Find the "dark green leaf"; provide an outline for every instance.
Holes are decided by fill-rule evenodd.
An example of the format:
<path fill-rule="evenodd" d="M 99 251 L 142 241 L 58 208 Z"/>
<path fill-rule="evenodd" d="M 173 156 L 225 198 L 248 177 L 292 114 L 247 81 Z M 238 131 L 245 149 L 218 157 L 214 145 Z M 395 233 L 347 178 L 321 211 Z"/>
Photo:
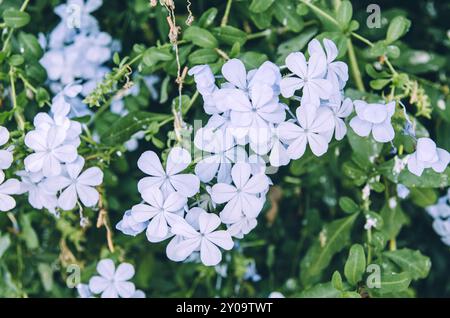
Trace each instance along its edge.
<path fill-rule="evenodd" d="M 21 47 L 21 51 L 26 58 L 32 58 L 36 60 L 38 60 L 42 57 L 43 53 L 43 51 L 38 41 L 34 35 L 22 32 L 20 32 L 18 36 L 19 43 Z"/>
<path fill-rule="evenodd" d="M 101 135 L 101 139 L 105 144 L 110 145 L 120 145 L 129 140 L 133 134 L 141 130 L 148 128 L 149 124 L 153 122 L 160 122 L 171 117 L 167 114 L 163 114 L 140 111 L 135 111 L 130 113 L 116 121 L 112 127 L 108 131 Z"/>
<path fill-rule="evenodd" d="M 339 200 L 339 205 L 341 209 L 345 212 L 350 213 L 355 213 L 359 211 L 359 207 L 351 198 L 347 197 L 341 197 Z"/>
<path fill-rule="evenodd" d="M 276 1 L 274 0 L 252 0 L 252 1 L 249 7 L 250 11 L 257 13 L 260 13 L 265 11 Z"/>
<path fill-rule="evenodd" d="M 350 249 L 348 258 L 345 264 L 344 270 L 344 274 L 346 278 L 351 285 L 355 286 L 361 281 L 366 269 L 366 262 L 364 248 L 359 244 L 355 244 Z"/>
<path fill-rule="evenodd" d="M 308 286 L 319 280 L 323 270 L 328 266 L 333 256 L 344 248 L 350 244 L 350 235 L 353 224 L 359 214 L 356 213 L 344 218 L 339 219 L 325 225 L 319 236 L 307 252 L 300 265 L 300 276 L 302 283 Z"/>
<path fill-rule="evenodd" d="M 187 28 L 184 33 L 183 35 L 183 39 L 189 41 L 200 47 L 207 48 L 215 48 L 218 46 L 218 42 L 216 38 L 207 30 L 196 26 L 192 26 L 188 28 Z"/>
<path fill-rule="evenodd" d="M 338 22 L 342 29 L 346 28 L 349 23 L 351 20 L 353 14 L 353 10 L 351 2 L 347 0 L 343 0 L 340 4 L 337 11 L 337 15 L 336 18 Z"/>
<path fill-rule="evenodd" d="M 231 26 L 225 26 L 223 27 L 217 27 L 212 30 L 213 35 L 219 40 L 219 42 L 230 45 L 233 45 L 234 43 L 238 43 L 242 46 L 244 45 L 247 39 L 247 36 L 245 32 L 241 30 Z"/>
<path fill-rule="evenodd" d="M 414 280 L 427 277 L 431 267 L 431 262 L 429 258 L 420 253 L 420 251 L 416 251 L 405 248 L 400 250 L 392 251 L 388 251 L 383 254 L 397 265 L 404 271 L 409 273 L 410 277 Z"/>
<path fill-rule="evenodd" d="M 218 56 L 217 52 L 214 49 L 210 49 L 206 48 L 204 49 L 199 49 L 191 53 L 188 58 L 189 63 L 193 65 L 204 64 L 213 63 L 217 60 Z"/>
<path fill-rule="evenodd" d="M 390 23 L 387 32 L 386 40 L 389 44 L 397 40 L 405 34 L 408 30 L 411 24 L 409 20 L 402 16 L 396 16 Z"/>
<path fill-rule="evenodd" d="M 6 26 L 13 28 L 19 28 L 24 26 L 28 24 L 30 20 L 30 17 L 28 13 L 19 10 L 14 8 L 8 8 L 10 9 L 6 9 L 3 13 L 2 16 L 5 22 Z"/>

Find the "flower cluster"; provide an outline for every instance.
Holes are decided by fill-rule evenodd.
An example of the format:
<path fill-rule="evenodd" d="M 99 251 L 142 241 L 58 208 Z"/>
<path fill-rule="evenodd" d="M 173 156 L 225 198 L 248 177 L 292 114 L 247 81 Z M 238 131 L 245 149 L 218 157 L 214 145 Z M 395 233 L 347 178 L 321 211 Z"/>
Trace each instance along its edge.
<path fill-rule="evenodd" d="M 450 188 L 446 195 L 440 198 L 437 204 L 427 207 L 426 209 L 429 215 L 433 217 L 433 228 L 437 234 L 441 237 L 442 242 L 450 247 Z"/>
<path fill-rule="evenodd" d="M 82 95 L 86 96 L 94 89 L 97 84 L 110 69 L 102 65 L 111 58 L 113 51 L 118 49 L 118 42 L 112 40 L 111 35 L 100 31 L 97 20 L 90 14 L 102 5 L 102 1 L 92 0 L 68 0 L 67 3 L 59 5 L 55 8 L 55 12 L 62 20 L 50 34 L 48 40 L 42 36 L 41 39 L 41 45 L 47 50 L 40 62 L 47 71 L 48 77 L 50 81 L 50 87 L 54 93 L 58 92 L 65 86 L 73 83 L 78 80 L 82 81 L 83 86 Z"/>
<path fill-rule="evenodd" d="M 126 212 L 116 227 L 125 234 L 134 236 L 145 231 L 149 242 L 158 242 L 171 238 L 166 250 L 168 258 L 175 261 L 198 260 L 208 266 L 216 265 L 222 260 L 221 249 L 228 250 L 233 247 L 233 238 L 241 239 L 256 227 L 258 217 L 266 201 L 266 195 L 272 182 L 268 175 L 270 167 L 280 167 L 300 158 L 310 149 L 313 155 L 320 156 L 325 154 L 332 139 L 342 140 L 347 132 L 346 120 L 352 113 L 355 104 L 356 115 L 352 117 L 349 124 L 358 136 L 367 137 L 372 134 L 374 140 L 383 143 L 392 141 L 395 135 L 391 120 L 395 112 L 395 102 L 384 104 L 370 104 L 364 101 L 352 101 L 344 96 L 343 90 L 348 79 L 348 69 L 346 64 L 336 60 L 338 53 L 336 45 L 330 40 L 324 39 L 322 44 L 317 39 L 310 42 L 308 47 L 309 59 L 301 52 L 290 53 L 285 60 L 286 67 L 290 72 L 283 77 L 279 67 L 268 60 L 255 70 L 247 71 L 243 62 L 238 59 L 231 59 L 222 66 L 219 84 L 209 65 L 198 65 L 189 70 L 204 101 L 204 112 L 211 116 L 205 125 L 196 131 L 193 143 L 199 156 L 195 158 L 195 174 L 181 173 L 190 167 L 192 159 L 189 151 L 179 147 L 172 148 L 168 155 L 165 169 L 154 151 L 144 152 L 139 159 L 138 166 L 147 176 L 139 181 L 138 188 L 144 202 L 134 206 Z M 446 154 L 438 148 L 434 148 L 432 158 L 419 157 L 425 167 L 431 167 L 443 171 L 448 163 Z M 289 106 L 281 102 L 281 96 L 299 103 L 294 115 Z M 419 140 L 418 151 L 422 148 L 423 141 Z"/>
<path fill-rule="evenodd" d="M 141 290 L 137 290 L 134 283 L 128 281 L 134 276 L 135 272 L 133 265 L 128 263 L 122 263 L 116 268 L 113 261 L 110 259 L 102 259 L 97 265 L 97 271 L 99 275 L 94 276 L 90 279 L 88 284 L 79 284 L 77 287 L 78 293 L 81 298 L 93 298 L 100 293 L 100 298 L 145 298 L 145 294 Z"/>
<path fill-rule="evenodd" d="M 0 149 L 0 211 L 4 212 L 12 209 L 17 205 L 14 199 L 11 195 L 19 193 L 20 185 L 19 181 L 13 178 L 5 181 L 5 174 L 3 170 L 5 170 L 11 167 L 13 161 L 12 148 L 8 148 L 6 149 Z M 8 130 L 4 127 L 0 125 L 0 146 L 5 145 L 8 141 L 10 136 Z"/>
<path fill-rule="evenodd" d="M 74 209 L 79 199 L 85 207 L 92 207 L 98 202 L 99 194 L 94 187 L 102 184 L 103 172 L 96 166 L 82 171 L 86 161 L 77 153 L 77 149 L 80 144 L 81 124 L 68 118 L 71 106 L 67 99 L 75 98 L 82 88 L 79 84 L 67 87 L 53 98 L 50 114 L 42 112 L 37 114 L 34 119 L 35 129 L 27 133 L 25 137 L 25 145 L 33 151 L 24 160 L 25 170 L 17 173 L 21 178 L 21 193 L 28 193 L 29 203 L 35 208 L 40 209 L 45 208 L 55 214 L 58 207 L 64 210 Z"/>

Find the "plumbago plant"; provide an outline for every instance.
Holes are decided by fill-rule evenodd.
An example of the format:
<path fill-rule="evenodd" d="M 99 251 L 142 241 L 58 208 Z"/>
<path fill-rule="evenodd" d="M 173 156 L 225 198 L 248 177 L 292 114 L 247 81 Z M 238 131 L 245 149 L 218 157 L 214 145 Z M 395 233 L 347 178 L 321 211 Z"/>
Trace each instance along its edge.
<path fill-rule="evenodd" d="M 449 295 L 447 272 L 450 240 L 449 143 L 450 120 L 446 55 L 450 42 L 448 31 L 440 22 L 448 13 L 448 5 L 433 2 L 407 5 L 403 2 L 366 6 L 362 2 L 297 0 L 157 1 L 46 0 L 1 2 L 0 103 L 0 297 L 169 297 L 173 296 L 342 297 L 401 297 Z M 417 6 L 422 6 L 427 19 L 418 18 Z"/>

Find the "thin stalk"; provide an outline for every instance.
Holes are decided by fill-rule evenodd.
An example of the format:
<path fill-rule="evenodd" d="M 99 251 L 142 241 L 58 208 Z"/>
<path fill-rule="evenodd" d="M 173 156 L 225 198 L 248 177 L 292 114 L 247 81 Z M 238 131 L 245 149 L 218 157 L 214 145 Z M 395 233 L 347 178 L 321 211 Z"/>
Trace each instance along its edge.
<path fill-rule="evenodd" d="M 13 106 L 14 116 L 18 126 L 19 130 L 23 132 L 25 129 L 25 120 L 23 116 L 22 112 L 17 105 L 17 100 L 16 93 L 14 76 L 13 69 L 10 69 L 9 75 L 10 77 L 11 93 L 11 97 Z"/>
<path fill-rule="evenodd" d="M 362 78 L 362 77 L 357 61 L 353 45 L 351 39 L 347 39 L 348 53 L 350 64 L 350 65 L 355 82 L 357 87 L 359 91 L 365 92 L 364 84 Z"/>
<path fill-rule="evenodd" d="M 225 10 L 225 12 L 221 22 L 221 27 L 226 26 L 228 22 L 228 18 L 230 13 L 232 2 L 232 0 L 228 0 L 227 3 Z"/>

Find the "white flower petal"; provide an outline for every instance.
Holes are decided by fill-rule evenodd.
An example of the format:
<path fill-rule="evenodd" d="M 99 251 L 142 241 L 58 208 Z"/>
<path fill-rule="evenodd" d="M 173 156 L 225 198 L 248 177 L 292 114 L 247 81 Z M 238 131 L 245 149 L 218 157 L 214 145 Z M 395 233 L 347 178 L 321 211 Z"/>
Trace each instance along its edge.
<path fill-rule="evenodd" d="M 218 247 L 217 247 L 207 239 L 202 239 L 201 244 L 200 253 L 200 257 L 203 264 L 207 266 L 214 266 L 221 262 L 222 256 L 222 255 Z"/>
<path fill-rule="evenodd" d="M 145 151 L 139 158 L 137 164 L 139 169 L 145 173 L 151 176 L 156 176 L 161 177 L 165 175 L 165 173 L 161 164 L 160 160 L 158 156 L 155 152 L 151 151 Z"/>
<path fill-rule="evenodd" d="M 201 213 L 199 217 L 199 225 L 200 233 L 204 234 L 213 232 L 216 228 L 220 226 L 221 222 L 219 217 L 215 214 L 211 213 L 208 213 L 204 212 L 206 213 Z"/>
<path fill-rule="evenodd" d="M 58 206 L 67 211 L 72 209 L 76 206 L 77 198 L 77 194 L 76 187 L 73 183 L 61 193 L 58 199 Z"/>
<path fill-rule="evenodd" d="M 115 273 L 114 276 L 114 280 L 117 281 L 126 281 L 131 279 L 135 274 L 134 266 L 132 264 L 126 263 L 121 263 L 117 268 Z"/>
<path fill-rule="evenodd" d="M 188 167 L 191 162 L 191 156 L 187 150 L 180 147 L 173 147 L 169 153 L 167 160 L 166 171 L 167 175 L 174 175 L 182 171 Z"/>
<path fill-rule="evenodd" d="M 237 59 L 229 59 L 222 67 L 222 73 L 225 79 L 229 82 L 241 89 L 246 89 L 247 85 L 246 79 L 247 75 L 244 65 L 241 60 Z"/>
<path fill-rule="evenodd" d="M 111 282 L 107 279 L 101 276 L 93 276 L 89 281 L 89 289 L 95 294 L 99 294 L 101 293 L 108 288 L 111 284 Z"/>
<path fill-rule="evenodd" d="M 349 124 L 350 126 L 358 136 L 365 137 L 367 137 L 370 133 L 372 128 L 372 124 L 359 118 L 360 117 L 354 116 L 351 120 Z"/>
<path fill-rule="evenodd" d="M 234 244 L 230 234 L 226 231 L 220 230 L 221 231 L 216 231 L 208 234 L 207 233 L 206 238 L 214 244 L 226 250 L 230 250 L 233 248 Z"/>
<path fill-rule="evenodd" d="M 87 207 L 92 207 L 96 205 L 99 199 L 99 194 L 97 190 L 95 188 L 81 184 L 77 183 L 79 184 L 76 184 L 76 188 L 78 196 L 83 205 Z"/>
<path fill-rule="evenodd" d="M 191 174 L 180 174 L 176 175 L 173 175 L 169 177 L 169 179 L 173 187 L 181 194 L 187 197 L 191 197 L 198 193 L 200 186 L 200 182 L 199 178 L 195 175 Z"/>
<path fill-rule="evenodd" d="M 391 123 L 390 123 L 389 119 L 383 123 L 379 124 L 374 124 L 372 128 L 372 132 L 373 138 L 377 141 L 382 143 L 387 142 L 388 142 L 394 139 L 395 133 Z"/>
<path fill-rule="evenodd" d="M 249 179 L 251 173 L 251 169 L 250 165 L 244 162 L 237 162 L 233 167 L 231 171 L 232 178 L 235 185 L 237 189 L 239 189 L 243 188 Z"/>
<path fill-rule="evenodd" d="M 114 262 L 110 259 L 103 259 L 99 262 L 98 263 L 96 268 L 98 273 L 103 277 L 107 279 L 112 280 L 114 277 L 115 271 L 115 267 Z"/>

